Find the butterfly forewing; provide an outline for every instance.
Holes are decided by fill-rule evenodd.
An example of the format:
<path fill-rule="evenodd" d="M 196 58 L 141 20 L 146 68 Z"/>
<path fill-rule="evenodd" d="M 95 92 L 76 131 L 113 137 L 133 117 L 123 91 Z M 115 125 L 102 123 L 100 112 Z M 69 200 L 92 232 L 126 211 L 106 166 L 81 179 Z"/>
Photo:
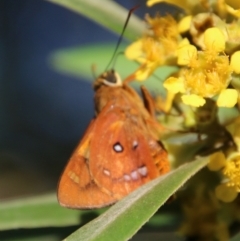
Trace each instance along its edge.
<path fill-rule="evenodd" d="M 125 196 L 143 184 L 157 177 L 159 173 L 152 158 L 147 140 L 137 125 L 133 123 L 131 117 L 125 118 L 130 115 L 118 107 L 113 108 L 103 114 L 101 113 L 99 117 L 96 121 L 98 127 L 95 132 L 95 138 L 92 139 L 90 145 L 90 159 L 89 166 L 91 174 L 94 178 L 94 181 L 111 196 L 119 199 Z"/>
<path fill-rule="evenodd" d="M 89 142 L 91 141 L 95 128 L 95 119 L 89 126 L 82 140 L 74 152 L 65 168 L 60 180 L 58 187 L 58 200 L 61 205 L 66 207 L 73 208 L 79 208 L 84 209 L 93 208 L 97 208 L 109 205 L 117 201 L 105 193 L 93 180 L 90 174 L 89 169 L 88 163 L 89 163 L 88 157 L 89 149 Z"/>

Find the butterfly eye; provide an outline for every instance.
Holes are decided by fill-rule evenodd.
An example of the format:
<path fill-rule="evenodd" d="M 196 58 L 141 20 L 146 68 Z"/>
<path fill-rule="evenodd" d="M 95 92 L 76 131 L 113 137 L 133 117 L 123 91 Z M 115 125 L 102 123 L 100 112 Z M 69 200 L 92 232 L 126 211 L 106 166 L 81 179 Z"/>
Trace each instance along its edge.
<path fill-rule="evenodd" d="M 123 152 L 123 148 L 124 149 L 122 145 L 118 142 L 113 145 L 113 150 L 118 153 L 119 153 Z"/>
<path fill-rule="evenodd" d="M 133 148 L 134 150 L 138 147 L 138 143 L 135 139 L 133 142 Z"/>

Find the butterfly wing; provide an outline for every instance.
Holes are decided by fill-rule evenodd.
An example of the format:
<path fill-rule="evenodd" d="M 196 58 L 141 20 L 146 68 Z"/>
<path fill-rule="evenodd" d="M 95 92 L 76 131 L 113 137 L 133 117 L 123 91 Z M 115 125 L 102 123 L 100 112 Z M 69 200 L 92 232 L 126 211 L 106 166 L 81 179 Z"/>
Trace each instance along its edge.
<path fill-rule="evenodd" d="M 159 173 L 152 157 L 148 141 L 147 134 L 145 133 L 144 126 L 137 116 L 134 116 L 127 110 L 116 106 L 100 114 L 96 121 L 97 128 L 94 133 L 94 137 L 90 142 L 89 165 L 90 174 L 93 178 L 95 183 L 107 194 L 114 199 L 118 200 L 145 183 L 157 177 Z"/>
<path fill-rule="evenodd" d="M 74 152 L 72 156 L 64 170 L 59 182 L 58 189 L 58 200 L 61 205 L 66 207 L 73 208 L 82 208 L 80 209 L 97 208 L 111 204 L 117 201 L 105 193 L 101 189 L 93 180 L 90 174 L 88 164 L 89 148 L 89 144 L 93 136 L 96 124 L 94 119 L 90 124 L 82 140 Z"/>
<path fill-rule="evenodd" d="M 79 208 L 83 209 L 104 207 L 114 203 L 145 183 L 166 172 L 166 170 L 159 172 L 158 163 L 167 163 L 166 155 L 164 156 L 165 160 L 161 160 L 163 150 L 159 142 L 154 139 L 147 128 L 148 125 L 137 115 L 135 111 L 131 112 L 132 108 L 123 108 L 114 104 L 114 102 L 109 102 L 100 113 L 90 124 L 82 140 L 74 152 L 65 169 L 61 177 L 58 188 L 58 200 L 61 205 L 71 208 Z"/>

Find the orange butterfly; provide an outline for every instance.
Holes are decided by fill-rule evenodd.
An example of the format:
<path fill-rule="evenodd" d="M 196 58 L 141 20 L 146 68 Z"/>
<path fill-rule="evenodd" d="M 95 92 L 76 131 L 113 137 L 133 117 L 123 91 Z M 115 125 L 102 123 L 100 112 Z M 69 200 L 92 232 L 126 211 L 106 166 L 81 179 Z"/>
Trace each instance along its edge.
<path fill-rule="evenodd" d="M 158 139 L 164 128 L 156 121 L 152 99 L 148 91 L 142 86 L 143 101 L 136 91 L 127 85 L 126 81 L 122 82 L 118 74 L 113 70 L 104 73 L 97 78 L 94 84 L 95 95 L 94 99 L 95 105 L 96 116 L 90 123 L 81 141 L 72 155 L 61 177 L 58 188 L 58 200 L 61 205 L 70 208 L 79 208 L 83 209 L 98 208 L 113 204 L 137 188 L 155 178 L 169 171 L 169 162 L 167 157 L 167 153 L 162 144 Z"/>

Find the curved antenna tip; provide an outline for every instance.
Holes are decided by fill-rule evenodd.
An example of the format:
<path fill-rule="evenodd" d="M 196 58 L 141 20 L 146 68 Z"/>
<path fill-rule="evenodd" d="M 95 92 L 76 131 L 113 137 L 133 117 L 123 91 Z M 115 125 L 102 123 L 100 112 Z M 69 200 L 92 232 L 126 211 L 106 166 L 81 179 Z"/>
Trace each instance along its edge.
<path fill-rule="evenodd" d="M 128 15 L 123 28 L 119 38 L 113 54 L 111 59 L 106 68 L 105 71 L 107 71 L 107 69 L 108 69 L 110 65 L 113 61 L 116 55 L 116 53 L 122 40 L 123 36 L 124 33 L 128 23 L 131 15 L 133 11 L 135 11 L 138 7 L 139 9 L 140 5 L 137 5 L 135 6 L 129 10 Z"/>

